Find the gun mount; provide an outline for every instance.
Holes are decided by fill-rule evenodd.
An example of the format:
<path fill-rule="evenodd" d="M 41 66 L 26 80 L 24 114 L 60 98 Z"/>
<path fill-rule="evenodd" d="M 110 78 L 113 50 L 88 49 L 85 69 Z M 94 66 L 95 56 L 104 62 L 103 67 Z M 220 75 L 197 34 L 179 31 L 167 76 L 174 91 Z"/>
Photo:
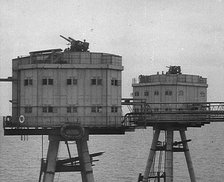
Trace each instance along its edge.
<path fill-rule="evenodd" d="M 61 35 L 59 36 L 61 37 L 70 43 L 70 48 L 66 50 L 68 51 L 75 52 L 87 52 L 89 48 L 89 43 L 84 40 L 85 41 L 76 40 L 70 37 L 67 38 Z"/>
<path fill-rule="evenodd" d="M 167 65 L 167 68 L 169 68 L 168 72 L 165 73 L 168 74 L 182 74 L 181 71 L 181 67 L 179 66 L 170 66 L 168 67 Z"/>

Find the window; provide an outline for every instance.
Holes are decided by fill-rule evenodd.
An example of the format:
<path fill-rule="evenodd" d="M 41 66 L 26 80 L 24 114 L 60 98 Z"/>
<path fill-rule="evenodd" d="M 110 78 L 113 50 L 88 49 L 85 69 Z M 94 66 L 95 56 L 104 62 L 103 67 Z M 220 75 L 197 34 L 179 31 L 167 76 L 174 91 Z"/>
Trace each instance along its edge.
<path fill-rule="evenodd" d="M 91 85 L 97 85 L 97 80 L 95 79 L 91 79 Z"/>
<path fill-rule="evenodd" d="M 206 93 L 205 95 L 205 92 L 201 91 L 203 92 L 200 92 L 200 96 L 203 97 L 205 97 Z"/>
<path fill-rule="evenodd" d="M 77 85 L 77 81 L 78 83 L 77 79 L 73 78 L 69 78 L 68 80 L 67 78 L 67 85 Z"/>
<path fill-rule="evenodd" d="M 102 85 L 102 79 L 97 79 L 97 85 Z"/>
<path fill-rule="evenodd" d="M 32 85 L 33 83 L 33 82 L 31 78 L 26 78 L 24 81 L 24 86 Z"/>
<path fill-rule="evenodd" d="M 91 112 L 95 113 L 99 113 L 102 112 L 102 106 L 92 106 L 91 108 Z"/>
<path fill-rule="evenodd" d="M 24 82 L 24 86 L 28 86 L 28 79 L 25 79 Z"/>
<path fill-rule="evenodd" d="M 138 108 L 134 108 L 134 112 L 139 112 L 141 110 Z"/>
<path fill-rule="evenodd" d="M 147 91 L 145 91 L 144 94 L 144 96 L 149 96 L 149 92 Z"/>
<path fill-rule="evenodd" d="M 53 79 L 48 79 L 48 85 L 53 85 Z"/>
<path fill-rule="evenodd" d="M 71 85 L 72 83 L 72 79 L 67 79 L 67 85 Z"/>
<path fill-rule="evenodd" d="M 32 107 L 30 106 L 25 106 L 25 113 L 32 113 Z"/>
<path fill-rule="evenodd" d="M 116 79 L 112 79 L 111 81 L 111 85 L 116 86 L 120 86 L 121 85 L 121 81 Z"/>
<path fill-rule="evenodd" d="M 50 106 L 48 108 L 48 113 L 53 113 L 53 108 L 54 107 Z"/>
<path fill-rule="evenodd" d="M 139 91 L 135 92 L 135 96 L 139 96 L 139 92 L 137 92 Z"/>
<path fill-rule="evenodd" d="M 172 95 L 172 91 L 168 90 L 166 92 L 165 90 L 165 95 L 171 96 Z"/>
<path fill-rule="evenodd" d="M 92 78 L 91 81 L 91 85 L 102 85 L 102 79 L 100 78 Z"/>
<path fill-rule="evenodd" d="M 165 111 L 172 111 L 172 108 L 165 108 Z"/>
<path fill-rule="evenodd" d="M 154 95 L 159 95 L 159 91 L 154 91 Z"/>
<path fill-rule="evenodd" d="M 47 108 L 46 106 L 42 108 L 42 112 L 45 113 L 49 112 L 48 111 L 48 106 Z"/>
<path fill-rule="evenodd" d="M 77 113 L 77 106 L 70 106 L 68 107 L 67 108 L 67 113 Z"/>
<path fill-rule="evenodd" d="M 77 79 L 73 78 L 73 85 L 77 85 L 78 81 Z"/>
<path fill-rule="evenodd" d="M 117 113 L 118 111 L 118 107 L 116 106 L 112 106 L 111 109 L 112 114 L 113 113 Z"/>
<path fill-rule="evenodd" d="M 42 85 L 47 85 L 47 79 L 42 79 Z"/>
<path fill-rule="evenodd" d="M 43 79 L 42 80 L 42 85 L 53 85 L 53 79 L 49 78 L 50 79 L 45 78 Z"/>
<path fill-rule="evenodd" d="M 42 112 L 45 113 L 52 113 L 57 111 L 56 108 L 51 107 L 53 106 L 45 106 L 43 107 L 42 108 Z"/>

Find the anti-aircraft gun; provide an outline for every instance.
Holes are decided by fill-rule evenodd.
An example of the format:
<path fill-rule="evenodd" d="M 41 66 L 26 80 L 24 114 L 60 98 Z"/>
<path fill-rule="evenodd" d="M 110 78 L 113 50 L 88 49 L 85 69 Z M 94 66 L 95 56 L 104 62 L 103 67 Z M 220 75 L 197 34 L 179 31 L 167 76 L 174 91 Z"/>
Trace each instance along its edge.
<path fill-rule="evenodd" d="M 165 73 L 168 74 L 182 74 L 181 71 L 181 67 L 179 66 L 170 66 L 168 67 L 167 65 L 167 69 L 168 68 L 170 69 Z"/>
<path fill-rule="evenodd" d="M 70 49 L 69 47 L 68 51 L 75 52 L 87 52 L 89 48 L 89 43 L 84 40 L 85 41 L 76 40 L 70 37 L 67 38 L 61 35 L 59 36 L 66 40 L 70 43 Z"/>

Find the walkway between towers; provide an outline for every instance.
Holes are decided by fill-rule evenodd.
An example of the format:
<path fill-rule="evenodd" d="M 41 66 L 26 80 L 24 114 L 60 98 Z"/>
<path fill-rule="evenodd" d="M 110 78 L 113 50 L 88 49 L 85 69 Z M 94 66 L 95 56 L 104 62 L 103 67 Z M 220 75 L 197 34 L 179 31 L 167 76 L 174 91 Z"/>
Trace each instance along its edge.
<path fill-rule="evenodd" d="M 137 128 L 141 127 L 145 128 L 149 126 L 153 127 L 154 132 L 151 146 L 145 169 L 143 176 L 140 172 L 138 179 L 138 182 L 148 182 L 153 181 L 162 182 L 160 181 L 169 182 L 174 182 L 173 167 L 173 154 L 176 152 L 184 152 L 185 157 L 191 182 L 196 182 L 196 177 L 194 171 L 188 144 L 192 140 L 187 139 L 185 131 L 186 131 L 188 127 L 200 127 L 206 124 L 210 124 L 212 122 L 224 122 L 224 102 L 197 102 L 192 103 L 188 102 L 182 103 L 148 103 L 143 99 L 122 99 L 122 105 L 127 105 L 130 110 L 130 112 L 125 115 L 123 122 L 124 125 L 130 127 Z M 178 131 L 180 134 L 181 141 L 174 141 L 174 131 Z M 164 141 L 160 141 L 159 138 L 161 131 L 165 131 Z M 155 161 L 159 162 L 158 163 L 158 171 L 154 171 Z M 164 160 L 163 164 L 164 172 L 161 168 L 162 159 Z M 156 152 L 159 152 L 159 158 L 156 159 Z M 166 156 L 162 157 L 162 152 L 164 152 Z"/>

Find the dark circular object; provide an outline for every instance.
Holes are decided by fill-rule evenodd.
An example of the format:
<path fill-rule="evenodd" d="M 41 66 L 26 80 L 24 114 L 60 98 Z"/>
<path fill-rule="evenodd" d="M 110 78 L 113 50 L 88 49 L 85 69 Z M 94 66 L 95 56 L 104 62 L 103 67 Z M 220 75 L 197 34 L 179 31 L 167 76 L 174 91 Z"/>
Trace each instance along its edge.
<path fill-rule="evenodd" d="M 79 140 L 83 138 L 84 136 L 84 132 L 85 134 L 84 128 L 78 125 L 71 125 L 68 124 L 64 125 L 61 129 L 61 136 L 66 139 L 69 140 Z"/>

